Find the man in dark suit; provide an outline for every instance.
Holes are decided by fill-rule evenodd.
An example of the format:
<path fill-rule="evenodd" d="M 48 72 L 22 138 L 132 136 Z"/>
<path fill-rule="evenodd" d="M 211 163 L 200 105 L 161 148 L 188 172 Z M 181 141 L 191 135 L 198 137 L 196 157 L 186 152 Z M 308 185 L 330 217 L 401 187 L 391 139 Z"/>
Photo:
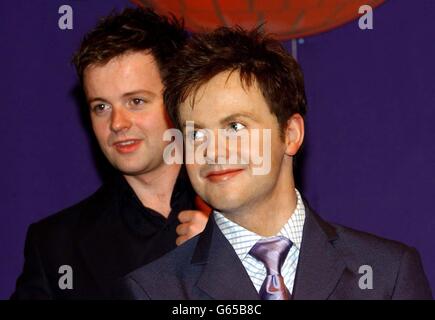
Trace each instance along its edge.
<path fill-rule="evenodd" d="M 28 230 L 26 241 L 24 270 L 18 280 L 12 299 L 71 299 L 108 298 L 112 283 L 125 274 L 163 255 L 202 230 L 207 222 L 207 214 L 195 210 L 194 194 L 184 168 L 179 164 L 167 164 L 163 158 L 163 151 L 168 143 L 163 140 L 163 133 L 172 126 L 164 109 L 162 93 L 163 89 L 161 77 L 167 72 L 166 65 L 186 40 L 186 34 L 179 22 L 158 15 L 151 10 L 127 9 L 121 13 L 109 16 L 100 21 L 96 28 L 87 34 L 74 58 L 74 62 L 87 99 L 93 131 L 104 155 L 114 168 L 114 172 L 97 192 L 85 200 L 74 206 L 31 225 Z"/>
<path fill-rule="evenodd" d="M 303 141 L 306 104 L 302 71 L 296 62 L 279 43 L 258 30 L 246 31 L 239 28 L 220 28 L 211 33 L 194 36 L 180 52 L 170 69 L 170 77 L 165 78 L 165 104 L 171 117 L 185 132 L 185 150 L 194 150 L 193 161 L 187 162 L 186 167 L 194 189 L 214 210 L 204 232 L 161 258 L 131 273 L 124 278 L 118 292 L 119 297 L 137 299 L 259 299 L 276 300 L 299 299 L 432 299 L 432 294 L 417 251 L 403 244 L 326 222 L 312 210 L 295 187 L 293 175 L 293 160 Z"/>

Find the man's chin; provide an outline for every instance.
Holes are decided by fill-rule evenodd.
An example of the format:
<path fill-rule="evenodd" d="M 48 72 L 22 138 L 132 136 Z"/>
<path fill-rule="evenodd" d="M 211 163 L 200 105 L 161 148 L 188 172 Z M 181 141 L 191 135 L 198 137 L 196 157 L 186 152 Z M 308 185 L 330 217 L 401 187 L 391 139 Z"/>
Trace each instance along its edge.
<path fill-rule="evenodd" d="M 146 167 L 148 166 L 140 166 L 124 165 L 119 165 L 114 165 L 114 167 L 124 175 L 135 176 L 141 175 L 147 173 L 149 170 L 150 169 Z"/>
<path fill-rule="evenodd" d="M 213 199 L 209 201 L 209 202 L 214 209 L 221 212 L 237 212 L 237 210 L 241 207 L 241 203 L 240 199 L 225 198 L 223 195 L 222 197 Z"/>

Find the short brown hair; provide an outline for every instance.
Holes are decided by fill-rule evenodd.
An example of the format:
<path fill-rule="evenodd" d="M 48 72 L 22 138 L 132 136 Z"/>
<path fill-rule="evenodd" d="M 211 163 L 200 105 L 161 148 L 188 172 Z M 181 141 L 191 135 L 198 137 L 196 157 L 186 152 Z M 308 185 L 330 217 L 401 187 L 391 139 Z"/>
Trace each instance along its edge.
<path fill-rule="evenodd" d="M 204 84 L 219 73 L 226 71 L 239 71 L 242 83 L 249 85 L 256 81 L 271 111 L 277 118 L 281 128 L 285 127 L 287 121 L 293 114 L 298 113 L 304 116 L 306 112 L 306 99 L 302 72 L 298 64 L 284 48 L 280 42 L 265 34 L 258 28 L 248 31 L 238 27 L 231 28 L 227 27 L 221 27 L 212 32 L 193 36 L 178 54 L 176 58 L 170 65 L 168 74 L 164 79 L 165 88 L 164 101 L 170 116 L 175 124 L 180 126 L 179 115 L 179 105 L 185 101 L 190 94 L 194 94 Z"/>
<path fill-rule="evenodd" d="M 84 71 L 89 65 L 98 64 L 104 64 L 116 57 L 126 53 L 145 50 L 149 50 L 156 60 L 162 77 L 166 74 L 166 66 L 176 53 L 184 44 L 187 38 L 187 34 L 183 27 L 183 22 L 177 19 L 173 16 L 170 17 L 159 15 L 150 8 L 126 8 L 120 13 L 113 12 L 108 16 L 101 19 L 95 28 L 85 35 L 80 47 L 73 57 L 73 62 L 76 68 L 80 81 L 82 81 Z"/>

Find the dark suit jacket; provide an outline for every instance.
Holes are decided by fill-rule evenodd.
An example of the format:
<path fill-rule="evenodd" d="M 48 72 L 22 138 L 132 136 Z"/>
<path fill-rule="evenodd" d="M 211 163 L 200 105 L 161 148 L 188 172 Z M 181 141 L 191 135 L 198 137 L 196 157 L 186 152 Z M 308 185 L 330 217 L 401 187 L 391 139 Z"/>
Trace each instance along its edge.
<path fill-rule="evenodd" d="M 174 249 L 176 236 L 175 228 L 178 224 L 177 216 L 179 211 L 194 208 L 193 198 L 194 194 L 185 174 L 180 172 L 173 194 L 174 201 L 173 212 L 169 218 L 173 217 L 173 223 L 165 225 L 155 233 L 145 235 L 141 233 L 148 221 L 144 217 L 148 211 L 143 207 L 144 211 L 122 210 L 121 206 L 133 196 L 126 193 L 121 200 L 122 189 L 127 183 L 119 177 L 115 178 L 101 187 L 94 195 L 74 206 L 31 225 L 26 237 L 24 270 L 18 280 L 12 299 L 102 299 L 110 297 L 110 290 L 115 282 L 124 275 Z M 73 271 L 73 289 L 60 290 L 58 282 L 61 276 L 58 269 L 62 265 L 70 265 Z"/>
<path fill-rule="evenodd" d="M 301 249 L 293 291 L 293 299 L 432 299 L 431 291 L 426 277 L 424 273 L 419 255 L 416 250 L 401 243 L 325 222 L 305 203 L 306 213 Z M 204 232 L 161 258 L 127 275 L 114 291 L 117 298 L 130 299 L 219 299 L 224 300 L 259 299 L 257 292 L 237 255 L 212 218 L 210 218 Z M 359 281 L 364 274 L 358 273 L 361 265 L 370 265 L 373 271 L 373 289 L 360 290 Z"/>

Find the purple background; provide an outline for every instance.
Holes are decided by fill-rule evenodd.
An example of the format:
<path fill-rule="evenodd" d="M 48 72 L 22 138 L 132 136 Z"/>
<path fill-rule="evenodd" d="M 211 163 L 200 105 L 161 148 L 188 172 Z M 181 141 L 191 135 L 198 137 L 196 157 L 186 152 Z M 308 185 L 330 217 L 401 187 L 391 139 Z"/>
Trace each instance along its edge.
<path fill-rule="evenodd" d="M 432 203 L 435 198 L 435 89 L 434 85 L 435 29 L 435 2 L 431 0 L 411 1 L 389 1 L 374 11 L 374 30 L 360 31 L 356 20 L 330 32 L 303 39 L 304 43 L 298 45 L 298 57 L 304 70 L 309 107 L 306 139 L 299 177 L 303 184 L 301 188 L 313 207 L 328 220 L 404 242 L 419 249 L 431 286 L 435 289 L 435 253 L 433 249 L 435 222 Z M 77 202 L 93 192 L 100 184 L 101 179 L 96 169 L 91 139 L 83 124 L 74 92 L 78 80 L 69 62 L 84 33 L 94 26 L 97 18 L 129 4 L 127 0 L 25 1 L 0 1 L 1 68 L 2 72 L 1 82 L 0 133 L 2 149 L 1 155 L 0 204 L 0 298 L 8 298 L 22 269 L 25 233 L 29 224 Z M 58 8 L 64 4 L 72 5 L 74 12 L 74 29 L 63 31 L 58 28 Z"/>

